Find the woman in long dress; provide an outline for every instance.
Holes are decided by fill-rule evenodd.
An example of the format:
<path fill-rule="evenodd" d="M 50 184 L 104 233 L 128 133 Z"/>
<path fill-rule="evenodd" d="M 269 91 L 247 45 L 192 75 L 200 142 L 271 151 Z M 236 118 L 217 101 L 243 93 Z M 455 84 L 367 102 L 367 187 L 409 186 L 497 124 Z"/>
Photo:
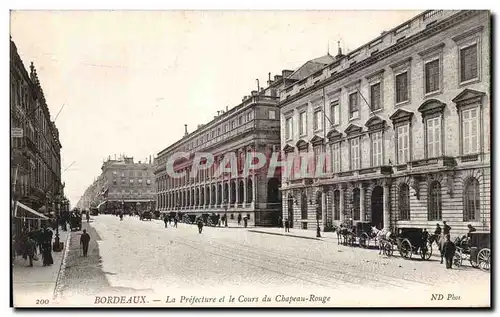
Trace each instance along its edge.
<path fill-rule="evenodd" d="M 43 263 L 44 266 L 52 265 L 54 262 L 53 263 L 52 250 L 52 232 L 50 229 L 46 228 L 44 233 L 44 237 L 42 245 L 42 249 Z"/>

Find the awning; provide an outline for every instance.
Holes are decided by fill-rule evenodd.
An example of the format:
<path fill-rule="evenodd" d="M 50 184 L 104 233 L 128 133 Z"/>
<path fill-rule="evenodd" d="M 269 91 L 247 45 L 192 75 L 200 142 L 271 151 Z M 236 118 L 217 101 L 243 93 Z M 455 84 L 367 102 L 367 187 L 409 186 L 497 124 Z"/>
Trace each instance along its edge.
<path fill-rule="evenodd" d="M 102 202 L 96 207 L 94 207 L 98 209 L 101 205 L 102 205 L 106 203 L 108 201 L 104 201 Z"/>
<path fill-rule="evenodd" d="M 18 218 L 39 219 L 41 219 L 48 220 L 49 218 L 27 206 L 18 201 L 16 203 L 15 213 L 14 216 Z M 17 213 L 18 208 L 16 207 L 20 207 L 36 216 L 38 216 L 37 218 L 33 218 L 27 217 L 18 216 Z"/>

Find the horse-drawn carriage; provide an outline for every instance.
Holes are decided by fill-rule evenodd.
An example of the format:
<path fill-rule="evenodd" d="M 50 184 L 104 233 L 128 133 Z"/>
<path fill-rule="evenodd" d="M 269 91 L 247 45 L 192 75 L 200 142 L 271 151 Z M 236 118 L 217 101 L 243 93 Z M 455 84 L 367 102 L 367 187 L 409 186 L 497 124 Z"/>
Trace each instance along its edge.
<path fill-rule="evenodd" d="M 192 224 L 196 222 L 197 218 L 197 216 L 193 214 L 184 214 L 181 219 L 182 219 L 182 222 L 188 224 Z"/>
<path fill-rule="evenodd" d="M 356 223 L 355 231 L 354 232 L 355 236 L 358 240 L 358 245 L 363 248 L 367 248 L 370 244 L 370 240 L 374 238 L 371 222 L 361 221 Z"/>
<path fill-rule="evenodd" d="M 220 218 L 220 216 L 213 213 L 211 214 L 205 214 L 201 215 L 204 217 L 204 223 L 209 226 L 217 226 Z"/>
<path fill-rule="evenodd" d="M 81 230 L 82 225 L 82 221 L 81 214 L 74 212 L 72 212 L 69 218 L 70 228 L 71 231 L 76 230 L 78 231 Z"/>
<path fill-rule="evenodd" d="M 152 212 L 148 211 L 144 211 L 141 215 L 140 213 L 140 220 L 147 220 L 152 221 Z"/>
<path fill-rule="evenodd" d="M 462 266 L 464 260 L 469 260 L 472 267 L 481 269 L 485 271 L 490 271 L 491 253 L 491 232 L 472 232 L 468 234 L 468 238 L 464 239 L 458 238 L 455 242 L 457 250 L 456 250 L 453 262 L 456 267 Z"/>
<path fill-rule="evenodd" d="M 423 239 L 423 229 L 419 228 L 412 227 L 410 228 L 399 228 L 397 235 L 393 239 L 384 241 L 381 246 L 385 255 L 389 256 L 393 256 L 394 247 L 394 243 L 399 251 L 399 252 L 402 257 L 410 260 L 413 254 L 419 254 L 423 260 L 429 260 L 432 254 L 432 246 L 427 239 L 425 242 Z"/>

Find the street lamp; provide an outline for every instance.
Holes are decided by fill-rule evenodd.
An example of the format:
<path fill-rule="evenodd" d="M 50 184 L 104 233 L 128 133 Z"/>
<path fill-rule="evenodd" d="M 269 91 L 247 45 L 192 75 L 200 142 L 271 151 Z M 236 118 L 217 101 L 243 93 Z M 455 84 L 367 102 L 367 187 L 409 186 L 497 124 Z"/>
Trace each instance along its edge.
<path fill-rule="evenodd" d="M 321 207 L 317 206 L 316 214 L 317 226 L 317 233 L 316 237 L 321 237 L 320 231 L 321 231 L 319 223 L 319 212 L 320 208 Z"/>
<path fill-rule="evenodd" d="M 227 202 L 226 198 L 224 201 L 225 217 L 225 227 L 228 227 L 227 210 L 228 210 Z"/>
<path fill-rule="evenodd" d="M 53 251 L 55 252 L 59 252 L 61 251 L 60 242 L 59 232 L 60 214 L 60 204 L 61 202 L 59 196 L 57 196 L 55 197 L 56 217 L 56 233 L 53 247 Z"/>

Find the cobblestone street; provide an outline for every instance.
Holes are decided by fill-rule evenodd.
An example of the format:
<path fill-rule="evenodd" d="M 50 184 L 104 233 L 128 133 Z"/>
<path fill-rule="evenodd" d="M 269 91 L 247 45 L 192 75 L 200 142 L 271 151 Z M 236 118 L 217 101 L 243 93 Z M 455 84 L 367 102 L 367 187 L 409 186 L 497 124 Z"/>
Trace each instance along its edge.
<path fill-rule="evenodd" d="M 450 289 L 465 295 L 472 280 L 479 287 L 475 290 L 478 298 L 488 298 L 490 274 L 468 267 L 450 270 L 439 264 L 439 258 L 434 257 L 429 261 L 403 259 L 397 256 L 389 258 L 379 255 L 377 250 L 371 250 L 339 246 L 331 233 L 324 233 L 330 237 L 323 240 L 315 240 L 264 234 L 240 229 L 205 227 L 201 235 L 193 225 L 179 224 L 178 228 L 169 227 L 165 229 L 162 221 L 141 221 L 137 218 L 125 217 L 122 222 L 116 216 L 99 215 L 87 227 L 92 238 L 88 258 L 81 257 L 79 245 L 79 233 L 74 233 L 68 257 L 62 299 L 68 304 L 77 296 L 94 296 L 86 299 L 88 304 L 95 296 L 130 293 L 145 295 L 160 294 L 163 298 L 181 289 L 185 294 L 190 290 L 205 294 L 225 292 L 236 292 L 245 294 L 268 289 L 274 292 L 314 292 L 320 294 L 339 294 L 344 290 L 366 292 L 373 295 L 388 292 L 416 292 L 428 289 L 438 290 Z M 343 306 L 343 302 L 332 304 Z M 430 291 L 425 293 L 430 298 Z"/>

